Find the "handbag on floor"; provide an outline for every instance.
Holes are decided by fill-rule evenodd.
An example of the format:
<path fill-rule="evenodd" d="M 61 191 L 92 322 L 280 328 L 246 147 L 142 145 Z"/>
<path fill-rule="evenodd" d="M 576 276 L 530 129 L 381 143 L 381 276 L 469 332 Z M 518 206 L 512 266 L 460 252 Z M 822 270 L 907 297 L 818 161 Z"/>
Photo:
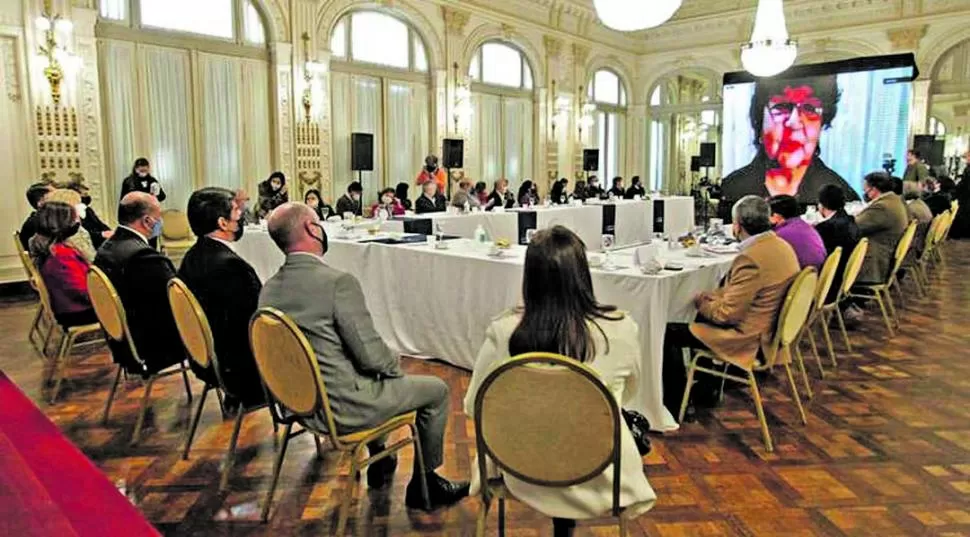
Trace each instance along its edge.
<path fill-rule="evenodd" d="M 648 434 L 650 430 L 650 424 L 646 417 L 637 412 L 623 409 L 621 410 L 624 419 L 631 432 L 639 452 L 641 456 L 648 454 L 651 450 L 651 444 Z"/>

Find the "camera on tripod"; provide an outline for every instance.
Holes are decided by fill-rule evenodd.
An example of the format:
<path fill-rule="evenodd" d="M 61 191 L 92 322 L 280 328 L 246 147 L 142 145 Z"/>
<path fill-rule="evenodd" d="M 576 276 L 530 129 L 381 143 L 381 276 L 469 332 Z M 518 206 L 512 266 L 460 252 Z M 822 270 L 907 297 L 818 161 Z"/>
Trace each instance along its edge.
<path fill-rule="evenodd" d="M 896 159 L 891 157 L 893 156 L 886 152 L 883 156 L 883 160 L 882 167 L 886 172 L 890 176 L 894 175 L 896 164 Z"/>

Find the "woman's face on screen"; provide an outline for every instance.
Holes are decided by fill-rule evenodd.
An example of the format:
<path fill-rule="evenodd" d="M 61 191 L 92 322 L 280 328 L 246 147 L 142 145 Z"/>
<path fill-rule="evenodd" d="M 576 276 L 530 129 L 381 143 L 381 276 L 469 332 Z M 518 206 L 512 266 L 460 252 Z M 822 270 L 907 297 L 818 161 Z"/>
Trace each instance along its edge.
<path fill-rule="evenodd" d="M 787 87 L 780 94 L 772 95 L 765 107 L 762 134 L 762 142 L 766 153 L 769 158 L 776 161 L 784 168 L 792 169 L 808 165 L 811 161 L 817 148 L 822 127 L 822 103 L 815 95 L 812 87 L 804 85 L 795 88 Z"/>

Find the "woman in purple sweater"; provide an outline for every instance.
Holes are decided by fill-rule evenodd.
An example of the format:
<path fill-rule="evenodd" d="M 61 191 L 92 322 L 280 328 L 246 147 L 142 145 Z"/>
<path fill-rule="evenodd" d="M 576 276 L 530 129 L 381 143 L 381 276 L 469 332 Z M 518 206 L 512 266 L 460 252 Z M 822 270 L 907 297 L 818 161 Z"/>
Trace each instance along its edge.
<path fill-rule="evenodd" d="M 769 199 L 771 210 L 771 215 L 770 219 L 775 233 L 791 245 L 795 252 L 801 268 L 812 266 L 820 269 L 827 257 L 826 249 L 823 240 L 814 227 L 802 218 L 800 208 L 795 197 L 788 195 L 778 195 Z"/>

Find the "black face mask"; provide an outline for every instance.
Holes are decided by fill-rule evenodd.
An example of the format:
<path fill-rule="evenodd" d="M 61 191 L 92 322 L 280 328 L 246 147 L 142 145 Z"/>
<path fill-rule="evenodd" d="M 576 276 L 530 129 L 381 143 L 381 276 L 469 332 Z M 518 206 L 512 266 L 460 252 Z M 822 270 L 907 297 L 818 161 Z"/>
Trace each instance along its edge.
<path fill-rule="evenodd" d="M 319 229 L 321 233 L 321 237 L 318 237 L 309 231 L 311 230 L 307 226 L 307 231 L 314 239 L 320 243 L 322 247 L 322 251 L 321 256 L 325 254 L 328 250 L 328 236 L 322 224 L 316 222 L 312 223 Z"/>
<path fill-rule="evenodd" d="M 89 206 L 92 202 L 92 198 L 90 195 L 86 195 L 81 197 L 81 201 L 84 205 Z"/>
<path fill-rule="evenodd" d="M 81 226 L 80 222 L 77 222 L 69 227 L 64 229 L 62 233 L 62 240 L 66 240 L 74 236 L 78 233 Z"/>
<path fill-rule="evenodd" d="M 437 169 L 437 165 L 435 164 L 426 164 L 426 166 L 425 167 L 428 172 L 435 172 Z"/>
<path fill-rule="evenodd" d="M 237 223 L 237 229 L 233 232 L 234 236 L 233 239 L 236 243 L 242 238 L 244 233 L 245 225 L 244 221 L 241 216 Z"/>

